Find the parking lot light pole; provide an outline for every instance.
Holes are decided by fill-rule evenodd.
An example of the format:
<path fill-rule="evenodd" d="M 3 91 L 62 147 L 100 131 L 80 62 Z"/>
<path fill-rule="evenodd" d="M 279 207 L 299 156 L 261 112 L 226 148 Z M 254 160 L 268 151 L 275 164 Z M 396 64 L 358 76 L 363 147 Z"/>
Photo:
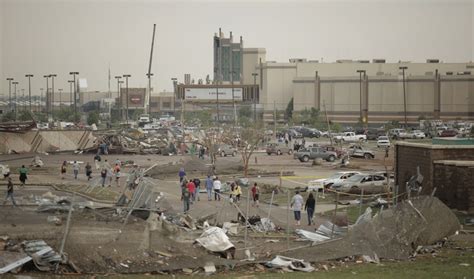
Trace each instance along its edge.
<path fill-rule="evenodd" d="M 35 76 L 32 74 L 27 74 L 24 76 L 28 78 L 28 85 L 29 89 L 28 87 L 29 93 L 29 108 L 30 112 L 32 111 L 32 107 L 31 92 L 31 77 Z"/>
<path fill-rule="evenodd" d="M 120 79 L 123 77 L 119 76 L 115 76 L 115 78 L 117 81 L 117 95 L 119 100 L 118 101 L 118 105 L 120 117 L 120 120 L 122 120 L 122 112 L 121 114 L 122 108 L 122 98 L 120 90 Z"/>
<path fill-rule="evenodd" d="M 126 123 L 128 127 L 129 115 L 129 95 L 128 78 L 132 77 L 131 76 L 130 74 L 124 74 L 123 76 L 126 80 L 126 115 Z"/>
<path fill-rule="evenodd" d="M 12 83 L 14 86 L 14 111 L 15 121 L 17 121 L 17 85 L 20 83 L 16 81 L 13 81 Z"/>
<path fill-rule="evenodd" d="M 55 110 L 54 105 L 55 101 L 54 92 L 54 78 L 58 75 L 54 74 L 50 74 L 52 85 L 51 102 L 51 113 L 53 121 L 54 121 L 54 108 Z"/>
<path fill-rule="evenodd" d="M 73 103 L 73 87 L 74 81 L 72 80 L 68 80 L 68 82 L 70 86 L 70 90 L 69 103 L 69 108 Z"/>
<path fill-rule="evenodd" d="M 176 117 L 175 114 L 176 113 L 175 108 L 176 103 L 177 87 L 177 78 L 171 78 L 171 79 L 173 83 L 174 94 L 173 97 L 173 116 Z"/>
<path fill-rule="evenodd" d="M 366 70 L 358 70 L 355 72 L 359 73 L 359 77 L 360 77 L 359 81 L 360 85 L 360 121 L 363 122 L 364 122 L 364 117 L 362 103 L 363 103 L 362 100 L 362 75 L 363 73 L 365 77 Z"/>
<path fill-rule="evenodd" d="M 74 89 L 73 87 L 74 93 L 73 95 L 74 99 L 74 119 L 76 123 L 78 122 L 77 115 L 77 96 L 76 75 L 79 75 L 79 72 L 70 72 L 69 74 L 73 76 Z"/>
<path fill-rule="evenodd" d="M 11 88 L 12 81 L 15 79 L 12 78 L 8 78 L 6 79 L 9 83 L 9 105 L 8 105 L 10 109 L 10 111 L 12 111 L 11 106 L 12 108 L 12 103 Z"/>
<path fill-rule="evenodd" d="M 406 130 L 408 126 L 407 123 L 407 105 L 406 96 L 405 79 L 405 70 L 409 67 L 405 66 L 400 66 L 399 69 L 402 70 L 403 81 L 403 89 L 404 107 L 404 116 L 405 128 Z"/>
<path fill-rule="evenodd" d="M 252 75 L 254 79 L 253 95 L 254 111 L 254 121 L 256 124 L 257 118 L 256 110 L 257 98 L 256 81 L 258 74 L 259 73 L 252 73 Z"/>

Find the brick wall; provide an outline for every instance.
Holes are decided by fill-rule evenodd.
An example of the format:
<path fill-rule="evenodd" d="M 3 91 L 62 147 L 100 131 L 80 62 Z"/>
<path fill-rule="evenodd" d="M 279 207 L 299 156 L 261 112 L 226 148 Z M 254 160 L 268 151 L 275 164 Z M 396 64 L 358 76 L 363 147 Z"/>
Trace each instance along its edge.
<path fill-rule="evenodd" d="M 399 187 L 399 193 L 406 192 L 405 184 L 411 176 L 415 175 L 417 166 L 420 166 L 420 172 L 424 177 L 421 194 L 431 194 L 434 187 L 437 187 L 436 196 L 438 197 L 451 207 L 456 208 L 461 207 L 465 209 L 474 207 L 468 199 L 474 197 L 474 176 L 471 169 L 462 170 L 455 166 L 451 168 L 447 167 L 435 166 L 435 161 L 444 160 L 452 160 L 465 161 L 474 160 L 474 146 L 448 146 L 421 144 L 412 144 L 402 143 L 395 146 L 395 182 Z M 444 185 L 441 191 L 438 184 Z M 455 189 L 453 192 L 446 189 Z"/>
<path fill-rule="evenodd" d="M 436 196 L 442 201 L 450 207 L 460 210 L 474 212 L 474 167 L 447 165 L 441 163 L 434 163 L 434 170 L 433 179 L 437 188 L 436 192 Z"/>

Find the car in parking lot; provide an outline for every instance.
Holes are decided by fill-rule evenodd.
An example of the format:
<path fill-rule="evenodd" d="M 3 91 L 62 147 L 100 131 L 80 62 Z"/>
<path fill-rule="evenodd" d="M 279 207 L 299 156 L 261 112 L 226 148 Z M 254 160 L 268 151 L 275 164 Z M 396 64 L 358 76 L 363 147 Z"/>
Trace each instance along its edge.
<path fill-rule="evenodd" d="M 380 136 L 377 140 L 377 146 L 378 148 L 383 147 L 389 147 L 390 145 L 390 141 L 388 136 Z"/>
<path fill-rule="evenodd" d="M 365 148 L 360 145 L 354 145 L 350 147 L 348 151 L 349 156 L 354 157 L 364 158 L 367 159 L 371 159 L 375 158 L 375 152 L 369 149 Z"/>
<path fill-rule="evenodd" d="M 309 147 L 301 149 L 297 151 L 294 157 L 302 162 L 308 162 L 311 158 L 311 160 L 315 159 L 320 158 L 329 162 L 333 162 L 337 157 L 337 153 L 332 151 L 328 151 L 323 147 L 318 146 L 316 147 Z"/>
<path fill-rule="evenodd" d="M 440 137 L 455 137 L 457 136 L 457 132 L 454 130 L 445 130 L 441 132 Z"/>
<path fill-rule="evenodd" d="M 343 182 L 344 181 L 349 178 L 356 174 L 360 174 L 360 172 L 354 171 L 346 171 L 342 172 L 337 172 L 327 178 L 312 180 L 308 182 L 308 185 L 307 190 L 310 191 L 319 191 L 323 188 L 327 189 L 328 188 L 339 187 Z"/>
<path fill-rule="evenodd" d="M 230 145 L 226 144 L 221 144 L 223 145 L 219 145 L 218 148 L 217 153 L 222 157 L 229 156 L 233 156 L 235 157 L 237 153 L 237 149 L 234 147 Z"/>
<path fill-rule="evenodd" d="M 377 174 L 356 174 L 351 177 L 345 180 L 340 187 L 337 188 L 338 191 L 345 192 L 359 192 L 363 189 L 366 193 L 374 191 L 382 192 L 385 188 L 390 186 L 390 181 L 385 176 Z"/>
<path fill-rule="evenodd" d="M 277 155 L 281 155 L 285 153 L 290 154 L 292 154 L 292 148 L 291 148 L 284 143 L 277 142 L 275 143 L 271 143 L 267 144 L 266 149 L 266 153 L 269 155 L 275 154 Z"/>
<path fill-rule="evenodd" d="M 413 137 L 417 139 L 424 139 L 426 136 L 424 132 L 420 130 L 414 130 L 413 133 Z"/>

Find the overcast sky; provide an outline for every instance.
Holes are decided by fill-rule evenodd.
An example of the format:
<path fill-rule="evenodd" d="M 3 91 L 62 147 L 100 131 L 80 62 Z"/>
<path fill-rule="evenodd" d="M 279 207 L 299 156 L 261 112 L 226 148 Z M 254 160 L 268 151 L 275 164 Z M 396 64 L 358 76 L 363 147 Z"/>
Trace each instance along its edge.
<path fill-rule="evenodd" d="M 258 0 L 250 1 L 165 1 L 141 0 L 117 1 L 95 0 L 0 0 L 0 92 L 8 92 L 7 77 L 13 77 L 21 82 L 19 88 L 27 88 L 26 73 L 34 73 L 33 94 L 39 94 L 39 88 L 45 88 L 44 74 L 54 73 L 59 75 L 55 87 L 70 90 L 67 83 L 69 71 L 77 71 L 88 80 L 89 90 L 107 91 L 109 63 L 112 75 L 112 91 L 117 87 L 113 76 L 128 73 L 132 75 L 129 83 L 131 87 L 146 85 L 146 81 L 153 23 L 157 24 L 154 59 L 152 71 L 155 75 L 152 86 L 160 91 L 172 89 L 171 77 L 177 77 L 182 81 L 184 73 L 190 73 L 196 80 L 212 73 L 212 37 L 220 26 L 227 36 L 229 31 L 233 31 L 235 37 L 243 35 L 245 47 L 264 47 L 267 51 L 267 60 L 286 62 L 293 57 L 304 57 L 310 59 L 323 59 L 328 62 L 338 59 L 363 59 L 382 58 L 395 62 L 399 60 L 423 61 L 427 58 L 438 58 L 446 62 L 465 62 L 474 60 L 474 1 L 403 0 L 399 1 L 305 1 L 301 0 L 275 1 Z"/>

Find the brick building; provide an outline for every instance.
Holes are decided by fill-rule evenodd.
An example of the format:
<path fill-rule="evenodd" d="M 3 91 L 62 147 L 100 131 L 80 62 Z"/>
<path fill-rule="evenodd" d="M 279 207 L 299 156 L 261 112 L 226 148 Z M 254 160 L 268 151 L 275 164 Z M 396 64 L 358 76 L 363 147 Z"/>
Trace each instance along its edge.
<path fill-rule="evenodd" d="M 405 184 L 415 173 L 418 166 L 421 174 L 424 177 L 421 194 L 430 194 L 436 186 L 436 196 L 450 207 L 455 208 L 459 210 L 474 211 L 474 145 L 438 145 L 402 142 L 398 142 L 395 147 L 395 184 L 399 186 L 399 193 L 406 192 Z"/>

